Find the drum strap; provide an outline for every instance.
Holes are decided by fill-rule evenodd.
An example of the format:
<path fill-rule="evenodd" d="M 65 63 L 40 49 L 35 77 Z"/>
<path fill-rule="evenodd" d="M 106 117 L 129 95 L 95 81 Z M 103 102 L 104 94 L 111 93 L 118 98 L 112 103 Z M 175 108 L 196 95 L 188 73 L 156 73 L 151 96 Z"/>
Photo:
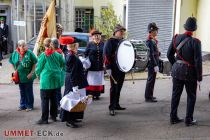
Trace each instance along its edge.
<path fill-rule="evenodd" d="M 176 48 L 176 43 L 175 43 L 177 35 L 175 35 L 174 40 L 173 44 L 174 43 L 173 47 L 174 45 L 174 48 L 176 51 L 177 56 L 181 59 L 184 63 L 185 64 L 189 66 L 193 67 L 195 66 L 191 64 L 187 61 L 180 55 L 179 51 L 190 38 L 190 37 L 185 38 L 182 42 L 181 40 L 181 42 Z"/>

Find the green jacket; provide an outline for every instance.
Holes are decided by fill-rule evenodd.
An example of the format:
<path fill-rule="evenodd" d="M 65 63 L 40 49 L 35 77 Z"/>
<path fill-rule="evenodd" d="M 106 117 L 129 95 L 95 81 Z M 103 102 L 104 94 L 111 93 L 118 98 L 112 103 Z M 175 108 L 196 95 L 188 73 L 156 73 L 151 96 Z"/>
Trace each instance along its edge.
<path fill-rule="evenodd" d="M 19 62 L 20 57 L 20 54 L 16 51 L 13 52 L 9 60 L 9 61 L 14 67 L 14 68 L 18 70 L 19 77 L 20 81 L 20 83 L 25 83 L 33 81 L 35 78 L 35 76 L 34 76 L 30 79 L 27 78 L 27 75 L 31 72 L 33 65 L 37 63 L 37 59 L 36 57 L 31 50 L 27 50 L 27 52 L 25 53 L 23 58 L 21 62 Z M 18 64 L 19 63 L 19 66 Z"/>
<path fill-rule="evenodd" d="M 63 70 L 65 66 L 65 63 L 63 57 L 59 53 L 55 52 L 47 57 L 45 53 L 42 53 L 39 57 L 35 72 L 36 74 L 40 79 L 40 89 L 54 89 L 59 88 L 63 86 L 64 82 Z"/>

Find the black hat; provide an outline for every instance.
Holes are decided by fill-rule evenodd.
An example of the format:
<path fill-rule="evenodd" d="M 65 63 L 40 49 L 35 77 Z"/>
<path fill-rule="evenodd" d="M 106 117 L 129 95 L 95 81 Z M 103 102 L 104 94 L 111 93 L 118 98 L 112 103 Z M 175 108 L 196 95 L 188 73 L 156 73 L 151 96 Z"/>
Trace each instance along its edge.
<path fill-rule="evenodd" d="M 123 31 L 121 30 L 126 31 L 126 28 L 119 24 L 117 24 L 114 29 L 114 33 L 119 31 Z"/>
<path fill-rule="evenodd" d="M 91 32 L 91 36 L 98 34 L 101 35 L 103 33 L 98 31 L 98 30 L 92 30 Z"/>
<path fill-rule="evenodd" d="M 187 19 L 185 24 L 184 25 L 185 30 L 190 31 L 195 31 L 197 28 L 197 21 L 195 17 L 188 17 L 188 19 Z"/>
<path fill-rule="evenodd" d="M 148 26 L 148 32 L 154 31 L 159 29 L 156 24 L 155 22 L 151 22 L 153 23 L 149 23 Z"/>

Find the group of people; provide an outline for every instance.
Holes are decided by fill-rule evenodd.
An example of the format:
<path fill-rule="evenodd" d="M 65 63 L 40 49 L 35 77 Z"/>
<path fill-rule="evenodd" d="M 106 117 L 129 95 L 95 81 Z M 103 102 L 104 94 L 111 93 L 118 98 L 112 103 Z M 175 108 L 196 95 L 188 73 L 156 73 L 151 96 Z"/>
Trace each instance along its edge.
<path fill-rule="evenodd" d="M 199 39 L 193 37 L 193 33 L 197 28 L 197 22 L 195 17 L 189 17 L 184 25 L 185 33 L 181 34 L 178 34 L 174 36 L 168 49 L 167 55 L 168 59 L 172 66 L 173 87 L 172 90 L 171 108 L 170 119 L 170 123 L 173 124 L 179 123 L 185 121 L 186 126 L 194 125 L 198 122 L 193 118 L 194 109 L 196 98 L 197 87 L 199 87 L 201 83 L 202 79 L 202 60 L 201 47 L 201 43 Z M 145 96 L 145 102 L 157 102 L 157 98 L 153 96 L 156 75 L 159 70 L 159 60 L 160 53 L 157 46 L 158 42 L 156 38 L 159 29 L 155 23 L 150 23 L 148 26 L 148 30 L 149 34 L 146 43 L 149 48 L 148 76 L 146 85 Z M 181 95 L 184 87 L 185 87 L 187 94 L 187 108 L 186 115 L 185 119 L 179 118 L 178 115 L 178 108 L 180 100 Z"/>
<path fill-rule="evenodd" d="M 90 94 L 95 100 L 99 99 L 100 94 L 104 92 L 104 67 L 107 74 L 110 75 L 110 81 L 111 85 L 110 90 L 110 98 L 109 113 L 112 117 L 116 115 L 116 110 L 123 110 L 127 109 L 120 105 L 120 93 L 123 86 L 125 75 L 119 68 L 116 61 L 116 52 L 120 43 L 124 38 L 126 30 L 124 27 L 118 24 L 114 29 L 112 37 L 108 39 L 105 43 L 101 41 L 101 35 L 102 33 L 97 30 L 92 30 L 91 35 L 93 40 L 88 44 L 84 54 L 86 59 L 82 60 L 77 56 L 78 44 L 79 40 L 74 37 L 61 37 L 58 39 L 54 38 L 52 39 L 48 38 L 44 40 L 45 51 L 38 58 L 28 49 L 24 40 L 18 41 L 18 47 L 13 53 L 9 60 L 14 70 L 18 70 L 20 79 L 19 85 L 21 96 L 19 110 L 24 110 L 29 111 L 33 109 L 33 104 L 34 100 L 33 95 L 33 79 L 37 77 L 40 79 L 40 88 L 42 115 L 37 124 L 47 124 L 49 115 L 50 114 L 52 120 L 56 121 L 61 98 L 61 87 L 65 85 L 64 96 L 71 92 L 76 93 L 83 97 Z M 202 66 L 201 45 L 200 41 L 192 36 L 197 27 L 196 19 L 193 17 L 189 17 L 184 26 L 186 33 L 174 36 L 168 49 L 167 57 L 172 65 L 173 88 L 172 95 L 170 120 L 171 124 L 175 124 L 184 121 L 184 120 L 178 117 L 177 111 L 183 87 L 185 86 L 187 93 L 187 112 L 185 120 L 185 124 L 188 126 L 196 124 L 193 114 L 196 98 L 196 92 L 197 86 L 202 80 Z M 156 75 L 159 70 L 159 58 L 161 54 L 158 48 L 158 42 L 156 38 L 159 29 L 154 22 L 148 24 L 148 36 L 146 43 L 149 49 L 148 76 L 145 91 L 145 102 L 157 102 L 157 98 L 153 96 Z M 82 120 L 85 112 L 73 112 L 67 111 L 61 108 L 60 113 L 61 121 L 66 121 L 66 126 L 74 128 L 78 127 L 77 123 Z M 87 60 L 91 63 L 87 67 L 85 63 Z M 49 109 L 49 103 L 50 105 L 50 112 Z"/>

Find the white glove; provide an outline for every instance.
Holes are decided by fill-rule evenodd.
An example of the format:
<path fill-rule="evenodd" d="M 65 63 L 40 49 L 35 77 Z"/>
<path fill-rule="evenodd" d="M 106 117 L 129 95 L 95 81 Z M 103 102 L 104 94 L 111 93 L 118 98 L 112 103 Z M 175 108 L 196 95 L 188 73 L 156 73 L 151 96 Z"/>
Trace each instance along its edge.
<path fill-rule="evenodd" d="M 3 37 L 3 40 L 6 41 L 8 39 L 5 37 Z"/>
<path fill-rule="evenodd" d="M 154 69 L 155 72 L 159 72 L 159 67 L 157 66 L 155 66 Z"/>
<path fill-rule="evenodd" d="M 107 74 L 110 75 L 111 75 L 111 69 L 106 69 Z"/>
<path fill-rule="evenodd" d="M 85 61 L 84 57 L 80 56 L 79 57 L 80 60 L 83 64 L 84 59 Z"/>
<path fill-rule="evenodd" d="M 74 93 L 79 93 L 79 91 L 78 86 L 76 86 L 72 88 Z"/>

